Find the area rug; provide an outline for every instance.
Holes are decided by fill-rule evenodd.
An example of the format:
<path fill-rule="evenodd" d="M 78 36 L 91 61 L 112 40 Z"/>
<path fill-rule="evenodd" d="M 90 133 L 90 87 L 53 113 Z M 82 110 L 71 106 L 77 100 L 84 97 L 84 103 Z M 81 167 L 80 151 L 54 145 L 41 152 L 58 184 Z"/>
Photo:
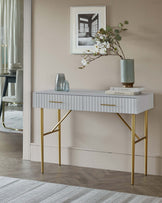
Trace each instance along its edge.
<path fill-rule="evenodd" d="M 9 127 L 14 128 L 22 129 L 23 125 L 23 112 L 21 111 L 6 111 L 5 114 L 5 125 Z M 18 131 L 7 129 L 2 126 L 2 122 L 0 120 L 0 132 L 16 133 L 22 133 L 22 131 Z"/>
<path fill-rule="evenodd" d="M 38 202 L 45 203 L 101 203 L 128 203 L 126 202 L 135 203 L 162 203 L 162 198 L 153 197 L 140 195 L 131 194 L 105 190 L 94 189 L 81 187 L 71 186 L 61 184 L 49 183 L 31 180 L 17 179 L 18 178 L 0 177 L 0 202 L 5 203 L 9 202 L 10 203 L 40 203 Z"/>

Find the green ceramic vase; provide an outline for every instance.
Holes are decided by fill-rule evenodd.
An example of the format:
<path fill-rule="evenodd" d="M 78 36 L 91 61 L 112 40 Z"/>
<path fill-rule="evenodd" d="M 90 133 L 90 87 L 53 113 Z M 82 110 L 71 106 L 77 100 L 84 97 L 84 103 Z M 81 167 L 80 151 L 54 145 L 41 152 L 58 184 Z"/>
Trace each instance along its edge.
<path fill-rule="evenodd" d="M 133 87 L 134 81 L 135 80 L 134 77 L 134 59 L 122 59 L 120 63 L 121 67 L 121 83 L 122 83 L 124 87 Z"/>

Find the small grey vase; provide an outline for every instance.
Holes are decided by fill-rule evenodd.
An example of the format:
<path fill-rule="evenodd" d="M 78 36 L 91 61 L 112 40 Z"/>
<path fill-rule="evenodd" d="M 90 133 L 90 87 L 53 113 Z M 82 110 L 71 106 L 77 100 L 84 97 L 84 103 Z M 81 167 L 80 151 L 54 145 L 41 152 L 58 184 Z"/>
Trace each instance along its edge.
<path fill-rule="evenodd" d="M 56 83 L 55 90 L 58 91 L 64 91 L 65 75 L 62 73 L 58 73 L 56 77 Z"/>
<path fill-rule="evenodd" d="M 135 80 L 134 73 L 134 59 L 123 59 L 120 61 L 121 69 L 121 83 L 122 83 L 124 87 L 133 87 L 134 81 Z"/>

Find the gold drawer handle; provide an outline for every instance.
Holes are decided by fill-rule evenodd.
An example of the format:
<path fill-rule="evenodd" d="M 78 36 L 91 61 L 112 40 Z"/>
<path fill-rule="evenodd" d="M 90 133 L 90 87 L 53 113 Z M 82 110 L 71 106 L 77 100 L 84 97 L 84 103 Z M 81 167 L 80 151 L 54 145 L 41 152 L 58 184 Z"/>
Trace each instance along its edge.
<path fill-rule="evenodd" d="M 59 103 L 57 104 L 61 103 L 60 104 L 64 102 L 58 101 L 49 101 L 49 103 Z"/>
<path fill-rule="evenodd" d="M 115 106 L 117 105 L 111 104 L 101 104 L 101 106 Z"/>

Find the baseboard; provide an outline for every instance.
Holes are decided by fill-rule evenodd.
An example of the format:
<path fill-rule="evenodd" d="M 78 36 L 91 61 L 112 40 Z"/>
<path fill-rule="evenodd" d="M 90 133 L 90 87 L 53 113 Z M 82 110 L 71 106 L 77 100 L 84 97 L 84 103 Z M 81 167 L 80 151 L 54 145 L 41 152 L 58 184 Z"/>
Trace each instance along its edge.
<path fill-rule="evenodd" d="M 62 147 L 62 164 L 66 165 L 70 165 L 93 168 L 104 169 L 130 172 L 131 170 L 131 154 L 126 154 L 110 152 L 92 150 L 90 149 L 84 149 L 73 147 Z M 162 175 L 162 157 L 155 157 L 149 156 L 148 159 L 148 174 L 153 175 Z M 52 163 L 58 163 L 58 147 L 56 146 L 45 146 L 45 162 Z M 140 155 L 136 155 L 135 158 L 135 172 L 138 173 L 143 173 L 144 171 L 144 156 Z M 40 161 L 40 145 L 33 143 L 31 145 L 31 161 Z"/>

